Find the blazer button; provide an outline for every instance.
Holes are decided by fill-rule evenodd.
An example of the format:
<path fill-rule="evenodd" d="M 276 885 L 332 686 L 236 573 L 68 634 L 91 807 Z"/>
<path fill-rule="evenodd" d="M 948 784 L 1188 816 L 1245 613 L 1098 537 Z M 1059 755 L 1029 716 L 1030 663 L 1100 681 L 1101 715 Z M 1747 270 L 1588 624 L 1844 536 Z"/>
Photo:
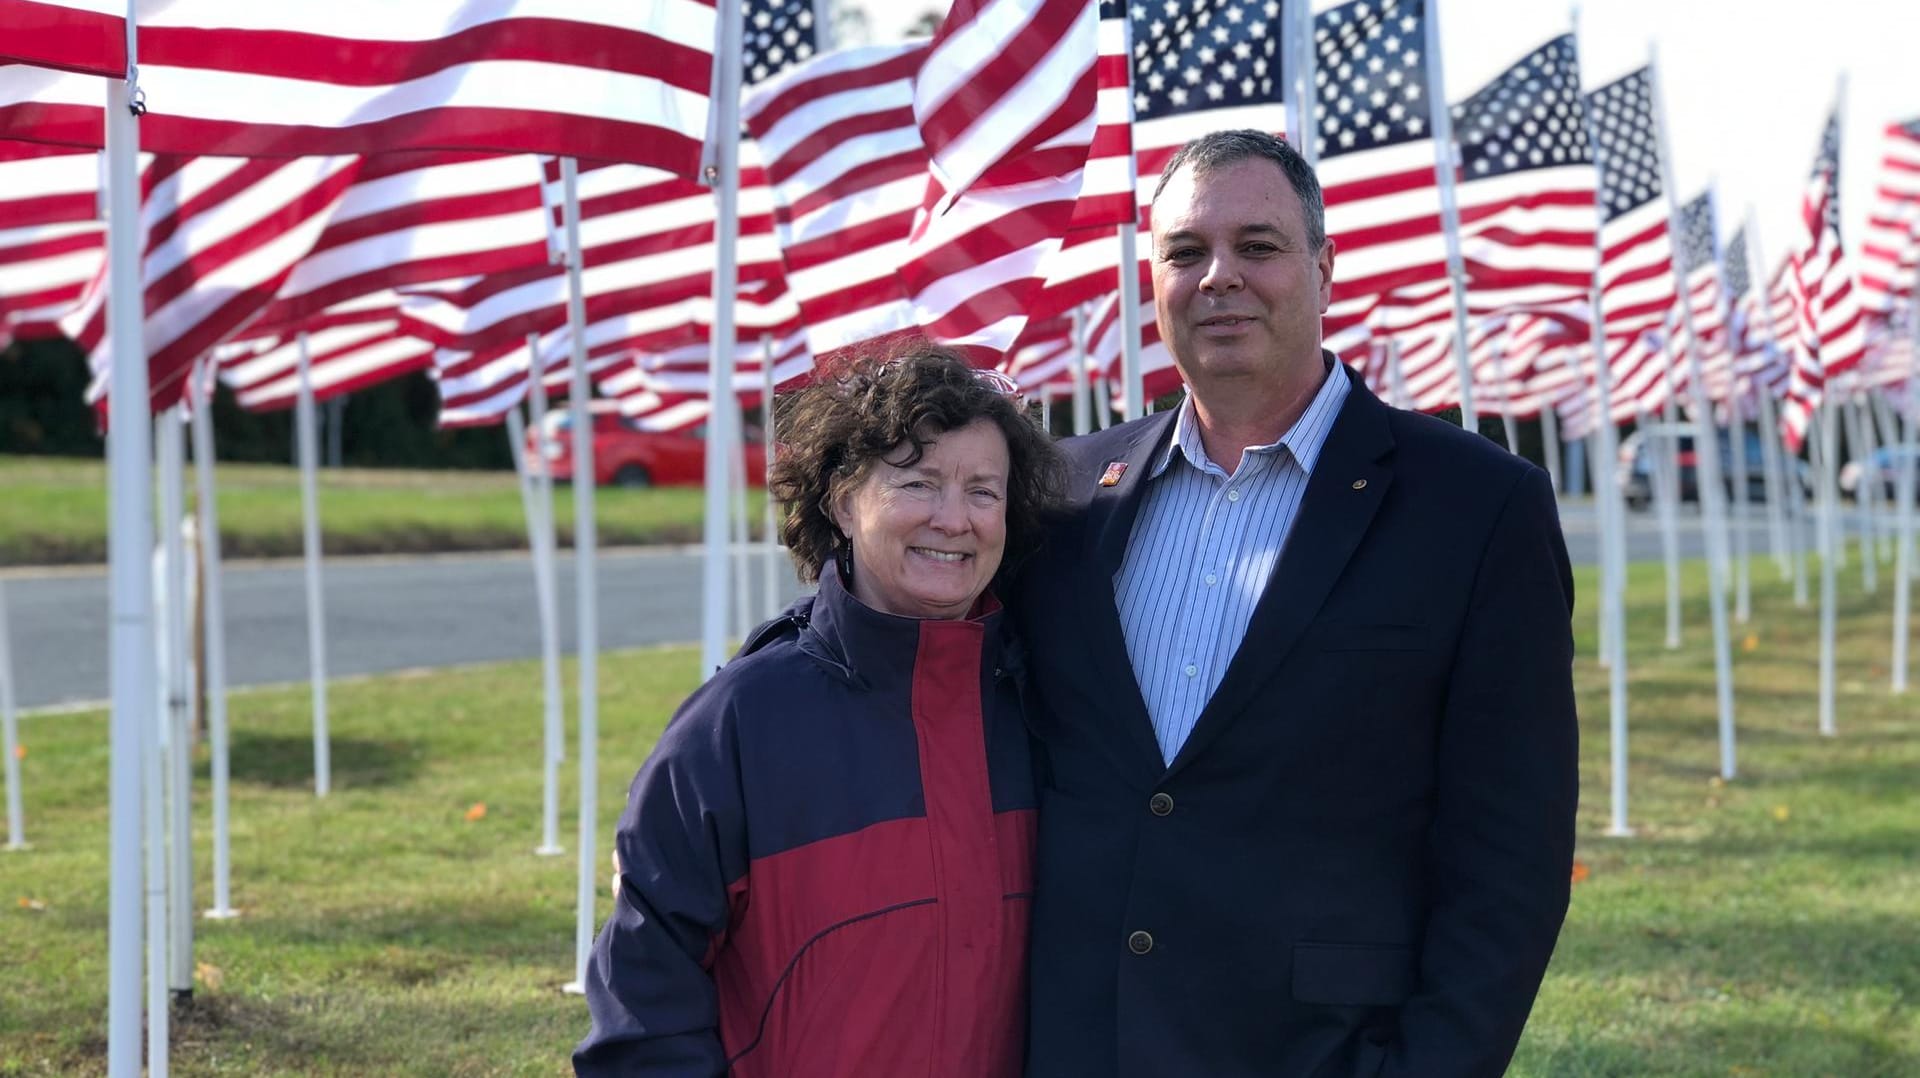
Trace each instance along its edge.
<path fill-rule="evenodd" d="M 1153 937 L 1145 931 L 1134 931 L 1128 938 L 1128 946 L 1131 952 L 1137 955 L 1144 955 L 1152 950 L 1154 943 Z"/>
<path fill-rule="evenodd" d="M 1173 799 L 1168 793 L 1155 793 L 1149 800 L 1149 808 L 1152 814 L 1161 817 L 1170 815 L 1174 807 Z"/>

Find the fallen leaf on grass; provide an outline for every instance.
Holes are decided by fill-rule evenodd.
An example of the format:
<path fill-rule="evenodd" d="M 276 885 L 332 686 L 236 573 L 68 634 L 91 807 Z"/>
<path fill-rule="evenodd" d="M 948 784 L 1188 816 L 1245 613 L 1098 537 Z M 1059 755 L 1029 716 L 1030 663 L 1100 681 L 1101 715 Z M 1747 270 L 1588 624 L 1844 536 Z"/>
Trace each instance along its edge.
<path fill-rule="evenodd" d="M 1577 884 L 1585 881 L 1590 877 L 1591 871 L 1588 865 L 1584 861 L 1576 860 L 1572 863 L 1571 882 Z"/>
<path fill-rule="evenodd" d="M 1790 815 L 1790 809 L 1788 805 L 1784 804 L 1778 804 L 1772 807 L 1772 815 L 1775 820 L 1783 822 L 1789 819 Z"/>
<path fill-rule="evenodd" d="M 195 963 L 195 979 L 212 991 L 217 991 L 221 988 L 224 977 L 223 971 L 218 967 L 204 961 L 200 961 Z"/>
<path fill-rule="evenodd" d="M 1750 633 L 1744 639 L 1742 643 L 1743 650 L 1747 652 L 1753 652 L 1757 650 L 1760 642 L 1758 634 Z"/>
<path fill-rule="evenodd" d="M 23 909 L 39 912 L 45 911 L 47 907 L 43 901 L 36 899 L 22 896 L 18 900 L 18 906 Z"/>
<path fill-rule="evenodd" d="M 476 802 L 465 812 L 465 819 L 469 822 L 475 822 L 485 817 L 487 813 L 487 808 L 484 802 Z"/>
<path fill-rule="evenodd" d="M 14 750 L 14 755 L 17 760 L 25 760 L 27 753 L 27 748 L 25 744 L 16 744 Z"/>
<path fill-rule="evenodd" d="M 1724 778 L 1718 775 L 1713 775 L 1708 780 L 1708 784 L 1710 788 L 1718 789 L 1724 787 L 1725 783 Z"/>

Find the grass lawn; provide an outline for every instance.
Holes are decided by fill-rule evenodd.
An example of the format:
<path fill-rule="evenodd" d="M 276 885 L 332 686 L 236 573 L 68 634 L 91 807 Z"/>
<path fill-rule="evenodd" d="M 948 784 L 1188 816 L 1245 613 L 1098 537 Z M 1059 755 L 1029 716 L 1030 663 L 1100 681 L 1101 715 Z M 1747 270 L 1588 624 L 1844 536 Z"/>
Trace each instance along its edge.
<path fill-rule="evenodd" d="M 1742 777 L 1718 783 L 1709 636 L 1696 565 L 1683 649 L 1663 650 L 1659 566 L 1637 566 L 1631 599 L 1633 840 L 1609 839 L 1605 674 L 1592 663 L 1593 611 L 1580 610 L 1584 793 L 1573 909 L 1512 1074 L 1532 1076 L 1668 1075 L 1869 1078 L 1920 1075 L 1920 729 L 1914 704 L 1886 692 L 1890 595 L 1861 596 L 1853 572 L 1842 585 L 1839 737 L 1815 733 L 1815 611 L 1795 609 L 1769 563 L 1756 565 L 1755 618 L 1736 648 Z M 337 684 L 332 691 L 335 793 L 323 803 L 311 797 L 305 693 L 273 690 L 234 698 L 234 895 L 243 919 L 199 926 L 197 992 L 175 1026 L 176 1074 L 564 1074 L 566 1052 L 586 1027 L 584 1003 L 557 990 L 573 973 L 574 859 L 533 857 L 539 831 L 538 666 L 510 665 Z M 0 855 L 0 1076 L 99 1073 L 104 1040 L 107 807 L 105 717 L 94 713 L 27 719 L 23 737 L 30 852 Z M 695 674 L 692 651 L 614 653 L 603 658 L 601 831 L 608 834 L 632 771 Z M 206 812 L 201 800 L 198 902 L 207 905 Z"/>
<path fill-rule="evenodd" d="M 517 478 L 509 472 L 322 469 L 317 475 L 323 549 L 330 555 L 525 548 L 528 538 Z M 105 461 L 0 455 L 0 566 L 105 561 L 107 510 Z M 285 466 L 222 463 L 215 469 L 223 554 L 229 557 L 290 556 L 301 553 L 302 513 L 298 469 Z M 703 493 L 698 487 L 639 489 L 601 488 L 596 506 L 599 537 L 607 545 L 697 541 L 701 533 Z M 573 508 L 571 488 L 555 488 L 555 514 L 564 544 L 571 541 Z M 751 520 L 759 522 L 761 494 L 749 494 Z M 196 481 L 190 470 L 186 483 L 190 508 Z"/>

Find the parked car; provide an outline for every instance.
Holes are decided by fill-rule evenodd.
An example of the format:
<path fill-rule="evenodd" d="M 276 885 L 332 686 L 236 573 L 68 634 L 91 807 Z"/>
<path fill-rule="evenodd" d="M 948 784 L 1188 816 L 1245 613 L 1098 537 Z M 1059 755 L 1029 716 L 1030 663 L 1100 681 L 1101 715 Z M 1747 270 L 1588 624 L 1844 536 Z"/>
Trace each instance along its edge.
<path fill-rule="evenodd" d="M 1860 496 L 1863 473 L 1869 472 L 1878 478 L 1883 496 L 1889 500 L 1896 498 L 1901 469 L 1905 460 L 1911 458 L 1920 458 L 1920 445 L 1890 446 L 1878 447 L 1869 457 L 1869 463 L 1865 468 L 1859 460 L 1850 461 L 1840 468 L 1837 479 L 1843 495 L 1856 499 Z M 1920 489 L 1920 477 L 1917 477 L 1917 489 Z"/>
<path fill-rule="evenodd" d="M 594 469 L 596 485 L 631 487 L 701 485 L 705 480 L 706 424 L 681 430 L 665 431 L 646 430 L 620 413 L 616 401 L 593 401 L 590 406 L 594 430 Z M 574 470 L 570 412 L 563 408 L 548 412 L 541 422 L 527 432 L 526 452 L 530 465 L 542 451 L 555 481 L 572 482 Z M 747 478 L 751 486 L 764 486 L 766 459 L 760 429 L 748 424 L 744 431 Z"/>
<path fill-rule="evenodd" d="M 1619 481 L 1627 506 L 1636 511 L 1645 509 L 1652 503 L 1655 456 L 1647 450 L 1652 443 L 1643 431 L 1636 431 L 1621 441 Z M 1750 504 L 1765 503 L 1767 496 L 1760 437 L 1756 429 L 1743 430 L 1747 470 L 1746 501 Z M 1694 439 L 1689 435 L 1680 435 L 1677 450 L 1679 465 L 1679 492 L 1682 502 L 1697 501 L 1699 497 Z M 1726 496 L 1731 499 L 1733 491 L 1730 465 L 1732 445 L 1728 432 L 1721 430 L 1718 437 L 1719 460 Z M 1803 494 L 1810 496 L 1813 488 L 1811 470 L 1804 460 L 1791 458 L 1792 472 L 1799 480 Z"/>

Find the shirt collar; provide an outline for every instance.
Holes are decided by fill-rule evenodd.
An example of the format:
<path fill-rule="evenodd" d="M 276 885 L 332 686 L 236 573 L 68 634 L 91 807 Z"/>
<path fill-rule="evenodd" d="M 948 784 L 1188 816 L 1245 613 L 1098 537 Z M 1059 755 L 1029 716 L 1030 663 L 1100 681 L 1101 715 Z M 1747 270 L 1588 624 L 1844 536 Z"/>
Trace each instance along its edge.
<path fill-rule="evenodd" d="M 1291 427 L 1276 442 L 1245 448 L 1248 453 L 1273 452 L 1284 445 L 1304 473 L 1310 476 L 1330 432 L 1333 419 L 1338 413 L 1350 391 L 1350 383 L 1342 367 L 1329 359 L 1328 370 L 1319 389 L 1307 408 Z M 1183 398 L 1176 417 L 1173 436 L 1149 473 L 1149 478 L 1157 478 L 1169 467 L 1177 450 L 1195 468 L 1205 468 L 1208 461 L 1198 427 L 1191 393 Z"/>

